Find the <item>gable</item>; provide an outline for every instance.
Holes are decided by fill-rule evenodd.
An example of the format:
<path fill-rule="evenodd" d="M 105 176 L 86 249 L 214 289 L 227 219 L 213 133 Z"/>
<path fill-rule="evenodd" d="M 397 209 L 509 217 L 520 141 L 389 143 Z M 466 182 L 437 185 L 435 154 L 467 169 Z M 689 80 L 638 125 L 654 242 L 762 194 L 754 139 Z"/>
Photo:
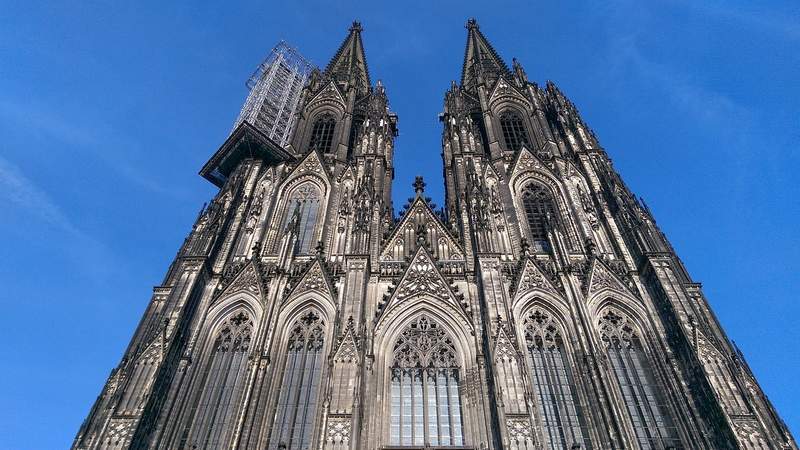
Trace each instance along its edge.
<path fill-rule="evenodd" d="M 494 339 L 494 356 L 496 360 L 508 360 L 515 361 L 518 353 L 517 347 L 511 338 L 509 333 L 502 322 L 498 324 L 497 334 Z"/>
<path fill-rule="evenodd" d="M 628 296 L 632 293 L 629 288 L 599 259 L 595 259 L 586 282 L 585 287 L 586 295 L 590 296 L 605 290 L 610 290 Z"/>
<path fill-rule="evenodd" d="M 512 180 L 527 172 L 544 172 L 552 175 L 551 164 L 546 164 L 529 150 L 525 145 L 519 151 L 510 171 Z"/>
<path fill-rule="evenodd" d="M 526 111 L 530 105 L 523 93 L 518 90 L 512 83 L 501 77 L 495 85 L 489 96 L 489 107 L 493 109 L 502 103 L 509 102 L 522 106 Z"/>
<path fill-rule="evenodd" d="M 318 293 L 331 299 L 335 299 L 335 289 L 332 285 L 320 259 L 315 259 L 309 266 L 298 282 L 287 286 L 285 301 L 286 301 L 311 291 Z"/>
<path fill-rule="evenodd" d="M 376 315 L 378 321 L 390 311 L 398 308 L 416 298 L 431 298 L 440 301 L 442 305 L 449 306 L 465 319 L 471 316 L 469 306 L 463 299 L 463 295 L 455 294 L 436 266 L 433 260 L 425 248 L 421 247 L 417 251 L 404 273 L 394 288 L 390 290 L 390 295 L 378 304 Z"/>
<path fill-rule="evenodd" d="M 433 257 L 439 260 L 464 260 L 464 252 L 460 245 L 449 233 L 446 228 L 432 210 L 425 200 L 418 196 L 407 209 L 404 215 L 384 242 L 380 255 L 380 260 L 403 260 L 418 249 L 417 236 L 420 227 L 425 231 L 426 239 L 431 245 Z"/>
<path fill-rule="evenodd" d="M 259 299 L 263 299 L 265 291 L 262 285 L 260 272 L 253 262 L 249 262 L 244 264 L 236 270 L 231 271 L 229 275 L 223 279 L 217 294 L 215 296 L 217 299 L 241 293 L 245 293 L 254 296 Z"/>
<path fill-rule="evenodd" d="M 335 82 L 332 79 L 311 97 L 306 104 L 306 110 L 309 111 L 316 109 L 321 106 L 326 105 L 330 106 L 339 111 L 344 111 L 346 108 L 346 102 L 343 94 Z"/>
<path fill-rule="evenodd" d="M 561 296 L 560 292 L 553 284 L 545 273 L 538 266 L 532 259 L 526 258 L 521 271 L 517 277 L 515 284 L 512 287 L 512 297 L 516 299 L 521 297 L 527 293 L 538 290 Z"/>
<path fill-rule="evenodd" d="M 335 362 L 353 363 L 358 361 L 359 343 L 354 329 L 352 315 L 348 320 L 347 325 L 338 340 L 333 354 L 333 358 Z"/>
<path fill-rule="evenodd" d="M 312 150 L 292 169 L 285 180 L 289 181 L 304 175 L 317 175 L 327 182 L 329 182 L 329 175 L 322 163 L 322 158 L 317 150 Z"/>

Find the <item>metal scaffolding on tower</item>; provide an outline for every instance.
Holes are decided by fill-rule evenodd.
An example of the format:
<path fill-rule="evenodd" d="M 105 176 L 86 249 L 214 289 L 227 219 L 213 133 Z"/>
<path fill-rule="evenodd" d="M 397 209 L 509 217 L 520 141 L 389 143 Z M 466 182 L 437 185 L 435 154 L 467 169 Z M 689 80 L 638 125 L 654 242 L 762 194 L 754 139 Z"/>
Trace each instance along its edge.
<path fill-rule="evenodd" d="M 295 49 L 282 39 L 257 68 L 246 82 L 249 94 L 235 123 L 233 130 L 245 121 L 285 148 L 291 136 L 295 121 L 295 114 L 302 90 L 305 85 L 314 66 Z"/>

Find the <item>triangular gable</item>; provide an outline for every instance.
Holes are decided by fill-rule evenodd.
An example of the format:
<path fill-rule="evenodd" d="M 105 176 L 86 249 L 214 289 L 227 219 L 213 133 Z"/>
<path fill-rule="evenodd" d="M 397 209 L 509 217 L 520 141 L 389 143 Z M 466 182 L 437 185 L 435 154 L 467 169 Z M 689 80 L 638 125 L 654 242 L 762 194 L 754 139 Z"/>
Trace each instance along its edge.
<path fill-rule="evenodd" d="M 483 178 L 486 179 L 493 178 L 498 181 L 502 181 L 504 179 L 502 175 L 495 170 L 491 164 L 484 164 L 483 167 L 484 168 L 483 173 Z"/>
<path fill-rule="evenodd" d="M 494 339 L 494 350 L 493 352 L 495 359 L 515 360 L 518 353 L 515 342 L 510 336 L 503 323 L 501 321 L 498 325 L 497 333 Z"/>
<path fill-rule="evenodd" d="M 489 104 L 492 105 L 498 101 L 511 98 L 524 102 L 525 104 L 529 104 L 529 102 L 522 93 L 518 90 L 515 85 L 502 77 L 501 77 L 493 88 L 489 96 Z"/>
<path fill-rule="evenodd" d="M 334 103 L 340 106 L 340 109 L 344 110 L 346 106 L 345 96 L 344 95 L 336 83 L 331 79 L 327 84 L 312 95 L 312 96 L 306 103 L 306 110 L 314 109 L 316 104 L 325 102 Z"/>
<path fill-rule="evenodd" d="M 379 304 L 377 314 L 379 315 L 413 298 L 421 296 L 429 296 L 448 304 L 466 316 L 470 315 L 467 304 L 463 302 L 463 299 L 453 293 L 449 285 L 436 266 L 432 258 L 424 247 L 419 247 L 416 252 L 405 272 L 401 277 L 388 300 Z"/>
<path fill-rule="evenodd" d="M 446 239 L 451 249 L 458 253 L 450 259 L 463 259 L 464 251 L 458 242 L 452 237 L 447 229 L 433 211 L 425 200 L 419 195 L 409 206 L 405 213 L 389 236 L 384 242 L 381 252 L 381 260 L 392 256 L 392 247 L 395 240 L 410 223 L 414 221 L 414 217 L 417 211 L 421 210 L 426 218 L 426 224 L 432 223 L 438 228 L 440 236 Z"/>
<path fill-rule="evenodd" d="M 544 163 L 525 146 L 523 146 L 519 151 L 510 171 L 512 180 L 516 176 L 525 172 L 532 171 L 543 171 L 551 173 L 549 166 Z"/>
<path fill-rule="evenodd" d="M 352 315 L 348 320 L 347 324 L 336 344 L 333 354 L 333 361 L 351 363 L 357 361 L 359 352 L 358 341 L 353 324 Z"/>
<path fill-rule="evenodd" d="M 560 296 L 560 293 L 545 274 L 532 259 L 527 258 L 513 288 L 513 297 L 518 298 L 531 291 L 539 290 L 551 293 Z"/>
<path fill-rule="evenodd" d="M 316 174 L 322 176 L 325 180 L 329 181 L 329 175 L 322 162 L 322 158 L 317 150 L 314 149 L 306 155 L 300 162 L 289 174 L 286 179 L 289 180 L 298 176 L 308 174 Z"/>
<path fill-rule="evenodd" d="M 345 181 L 346 180 L 351 180 L 355 183 L 355 170 L 352 165 L 348 165 L 340 175 L 337 182 L 341 183 Z"/>
<path fill-rule="evenodd" d="M 264 298 L 259 271 L 253 262 L 244 264 L 234 275 L 229 277 L 227 282 L 223 281 L 222 288 L 215 297 L 220 298 L 244 292 L 255 296 L 258 298 Z"/>
<path fill-rule="evenodd" d="M 607 289 L 627 295 L 630 295 L 630 290 L 600 259 L 595 259 L 586 281 L 586 294 L 590 295 Z"/>
<path fill-rule="evenodd" d="M 331 284 L 324 267 L 321 262 L 317 257 L 310 265 L 299 281 L 291 286 L 288 291 L 286 298 L 287 301 L 292 298 L 296 297 L 309 291 L 314 291 L 335 300 L 335 289 Z"/>

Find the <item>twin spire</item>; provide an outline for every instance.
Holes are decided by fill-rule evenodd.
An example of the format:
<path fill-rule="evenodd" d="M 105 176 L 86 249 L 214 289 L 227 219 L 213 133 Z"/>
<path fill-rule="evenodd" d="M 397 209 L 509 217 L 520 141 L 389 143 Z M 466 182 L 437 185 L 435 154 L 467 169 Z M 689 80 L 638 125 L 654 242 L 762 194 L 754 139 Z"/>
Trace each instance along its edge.
<path fill-rule="evenodd" d="M 339 48 L 325 69 L 325 74 L 330 76 L 338 81 L 347 81 L 353 84 L 358 90 L 368 90 L 371 85 L 363 44 L 361 37 L 362 26 L 359 21 L 354 21 L 349 29 L 349 34 Z"/>
<path fill-rule="evenodd" d="M 461 87 L 470 91 L 482 82 L 495 80 L 501 76 L 512 77 L 511 71 L 480 30 L 475 18 L 470 18 L 466 24 L 468 34 L 461 78 Z M 363 29 L 359 21 L 354 21 L 349 29 L 349 33 L 325 69 L 324 73 L 340 81 L 348 81 L 352 83 L 359 89 L 367 90 L 371 85 L 368 68 L 361 35 Z"/>
<path fill-rule="evenodd" d="M 476 20 L 471 17 L 466 24 L 468 31 L 467 41 L 462 71 L 461 82 L 461 87 L 467 90 L 471 90 L 475 88 L 482 82 L 491 81 L 495 80 L 501 76 L 511 78 L 511 71 L 480 30 Z"/>

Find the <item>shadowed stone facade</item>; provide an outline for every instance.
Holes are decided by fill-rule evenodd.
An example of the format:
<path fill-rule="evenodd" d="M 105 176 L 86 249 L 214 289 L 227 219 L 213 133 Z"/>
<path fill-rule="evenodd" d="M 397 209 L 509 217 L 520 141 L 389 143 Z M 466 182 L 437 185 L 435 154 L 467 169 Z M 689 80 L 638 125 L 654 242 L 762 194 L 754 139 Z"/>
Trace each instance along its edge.
<path fill-rule="evenodd" d="M 357 22 L 324 71 L 314 70 L 303 92 L 293 137 L 285 149 L 245 122 L 240 125 L 200 172 L 221 190 L 199 217 L 150 303 L 119 366 L 115 368 L 74 441 L 73 449 L 384 449 L 399 448 L 538 449 L 797 449 L 796 443 L 712 313 L 698 283 L 693 282 L 648 210 L 627 188 L 573 104 L 551 82 L 542 87 L 530 81 L 517 61 L 509 69 L 471 19 L 461 79 L 446 92 L 441 121 L 446 200 L 440 211 L 425 196 L 422 178 L 414 182 L 415 194 L 395 217 L 391 194 L 397 118 L 389 109 L 386 89 L 371 80 Z"/>

